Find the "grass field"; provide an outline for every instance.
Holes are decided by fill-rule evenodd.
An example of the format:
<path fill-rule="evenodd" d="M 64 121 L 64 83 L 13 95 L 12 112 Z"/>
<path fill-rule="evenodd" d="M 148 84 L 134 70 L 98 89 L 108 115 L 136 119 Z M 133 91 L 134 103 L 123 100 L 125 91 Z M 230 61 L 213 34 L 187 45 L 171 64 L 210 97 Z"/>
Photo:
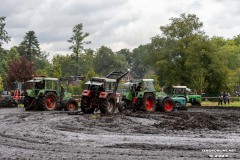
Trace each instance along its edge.
<path fill-rule="evenodd" d="M 218 106 L 218 102 L 204 101 L 202 101 L 201 104 L 203 106 Z M 230 103 L 228 104 L 224 104 L 224 103 L 221 105 L 219 106 L 232 106 L 236 107 L 236 106 L 240 107 L 240 101 L 230 101 Z"/>

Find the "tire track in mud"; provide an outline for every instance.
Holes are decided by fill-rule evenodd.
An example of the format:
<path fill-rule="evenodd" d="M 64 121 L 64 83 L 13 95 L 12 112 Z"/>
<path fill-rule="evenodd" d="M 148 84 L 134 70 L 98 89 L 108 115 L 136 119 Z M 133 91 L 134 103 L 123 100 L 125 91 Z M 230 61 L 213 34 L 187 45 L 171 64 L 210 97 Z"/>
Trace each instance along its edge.
<path fill-rule="evenodd" d="M 25 112 L 21 109 L 17 108 L 12 110 L 0 110 L 0 149 L 8 148 L 12 153 L 10 156 L 6 152 L 0 153 L 0 158 L 10 158 L 13 154 L 23 159 L 31 159 L 32 154 L 36 155 L 35 159 L 58 159 L 63 157 L 77 159 L 77 158 L 86 159 L 119 159 L 119 157 L 126 159 L 158 159 L 163 155 L 162 159 L 184 157 L 184 159 L 203 158 L 206 156 L 201 153 L 201 149 L 207 148 L 230 147 L 240 150 L 238 145 L 239 141 L 234 141 L 234 137 L 239 137 L 240 133 L 240 125 L 239 110 L 189 108 L 189 111 L 176 111 L 172 113 L 163 113 L 159 112 L 153 113 L 133 113 L 129 112 L 125 113 L 119 113 L 112 115 L 91 114 L 89 115 L 68 115 L 67 112 Z M 214 129 L 215 124 L 218 128 Z"/>

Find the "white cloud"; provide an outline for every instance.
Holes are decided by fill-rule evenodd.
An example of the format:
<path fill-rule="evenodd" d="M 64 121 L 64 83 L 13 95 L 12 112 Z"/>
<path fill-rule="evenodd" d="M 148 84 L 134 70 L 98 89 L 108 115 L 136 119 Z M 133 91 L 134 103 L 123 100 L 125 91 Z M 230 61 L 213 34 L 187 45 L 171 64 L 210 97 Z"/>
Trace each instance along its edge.
<path fill-rule="evenodd" d="M 66 41 L 72 36 L 72 29 L 76 24 L 83 23 L 84 31 L 91 34 L 86 40 L 91 40 L 92 44 L 85 47 L 89 48 L 96 49 L 104 45 L 116 51 L 123 48 L 127 48 L 132 49 L 142 44 L 149 43 L 151 37 L 161 33 L 159 27 L 170 23 L 169 18 L 178 16 L 183 13 L 189 14 L 196 14 L 204 25 L 203 29 L 207 35 L 211 36 L 215 35 L 230 38 L 239 34 L 240 26 L 240 1 L 236 0 L 201 0 L 203 1 L 195 0 L 149 0 L 92 0 L 88 1 L 84 0 L 36 0 L 32 1 L 28 0 L 0 0 L 0 16 L 6 16 L 6 30 L 12 38 L 10 43 L 3 46 L 6 47 L 11 47 L 20 43 L 27 32 L 31 30 L 35 31 L 37 37 L 40 43 L 42 49 L 52 54 L 59 53 L 72 53 L 69 49 L 70 44 Z"/>

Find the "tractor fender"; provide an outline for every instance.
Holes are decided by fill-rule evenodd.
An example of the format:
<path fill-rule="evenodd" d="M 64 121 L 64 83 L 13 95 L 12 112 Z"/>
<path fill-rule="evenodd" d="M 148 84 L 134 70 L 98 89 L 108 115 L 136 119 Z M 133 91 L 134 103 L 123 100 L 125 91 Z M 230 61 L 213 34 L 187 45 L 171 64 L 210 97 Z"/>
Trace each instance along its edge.
<path fill-rule="evenodd" d="M 91 95 L 91 91 L 89 90 L 85 90 L 82 92 L 82 96 L 90 97 Z"/>
<path fill-rule="evenodd" d="M 99 96 L 99 98 L 104 99 L 106 99 L 108 97 L 109 93 L 107 92 L 101 92 Z"/>

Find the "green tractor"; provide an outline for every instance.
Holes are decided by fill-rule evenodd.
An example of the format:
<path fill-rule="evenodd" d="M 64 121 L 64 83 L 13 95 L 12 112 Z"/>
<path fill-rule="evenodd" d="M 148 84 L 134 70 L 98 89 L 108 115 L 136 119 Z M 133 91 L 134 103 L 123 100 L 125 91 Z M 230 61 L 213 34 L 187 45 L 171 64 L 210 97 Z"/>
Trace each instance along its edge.
<path fill-rule="evenodd" d="M 23 102 L 26 111 L 27 110 L 44 110 L 48 111 L 59 110 L 63 109 L 67 111 L 74 111 L 79 109 L 78 104 L 76 100 L 72 98 L 71 93 L 70 93 L 66 91 L 68 86 L 69 82 L 73 80 L 82 80 L 86 77 L 75 76 L 71 76 L 73 77 L 64 78 L 60 78 L 60 79 L 56 78 L 40 77 L 35 77 L 31 80 L 27 81 L 25 85 L 26 89 Z M 65 88 L 64 86 L 63 88 L 64 84 L 61 84 L 65 81 Z"/>
<path fill-rule="evenodd" d="M 131 109 L 134 111 L 140 110 L 148 112 L 160 111 L 167 112 L 173 112 L 175 108 L 175 104 L 173 100 L 163 92 L 156 92 L 155 88 L 154 87 L 154 80 L 152 79 L 141 79 L 137 80 L 131 80 L 131 81 L 124 84 L 123 86 L 125 86 L 125 90 L 122 94 L 122 98 L 121 102 L 119 106 L 119 111 L 123 111 L 125 109 Z"/>
<path fill-rule="evenodd" d="M 11 92 L 6 91 L 2 91 L 1 94 L 0 104 L 0 108 L 3 107 L 12 107 L 10 108 L 18 107 L 18 104 L 16 100 L 14 99 L 13 98 L 10 93 Z"/>
<path fill-rule="evenodd" d="M 129 71 L 122 73 L 121 71 L 117 71 L 115 70 L 109 74 L 105 77 L 92 77 L 89 81 L 85 83 L 86 85 L 86 89 L 82 92 L 81 105 L 81 111 L 85 114 L 91 114 L 99 110 L 103 114 L 113 114 L 116 110 L 118 107 L 120 96 L 120 94 L 116 92 L 118 88 L 118 85 L 120 81 Z"/>
<path fill-rule="evenodd" d="M 191 105 L 200 106 L 201 106 L 201 95 L 196 94 L 196 92 L 193 92 L 195 91 L 188 88 L 186 87 L 188 86 L 173 86 L 173 90 L 172 97 L 175 98 L 183 97 L 185 98 L 187 103 L 191 103 Z"/>

